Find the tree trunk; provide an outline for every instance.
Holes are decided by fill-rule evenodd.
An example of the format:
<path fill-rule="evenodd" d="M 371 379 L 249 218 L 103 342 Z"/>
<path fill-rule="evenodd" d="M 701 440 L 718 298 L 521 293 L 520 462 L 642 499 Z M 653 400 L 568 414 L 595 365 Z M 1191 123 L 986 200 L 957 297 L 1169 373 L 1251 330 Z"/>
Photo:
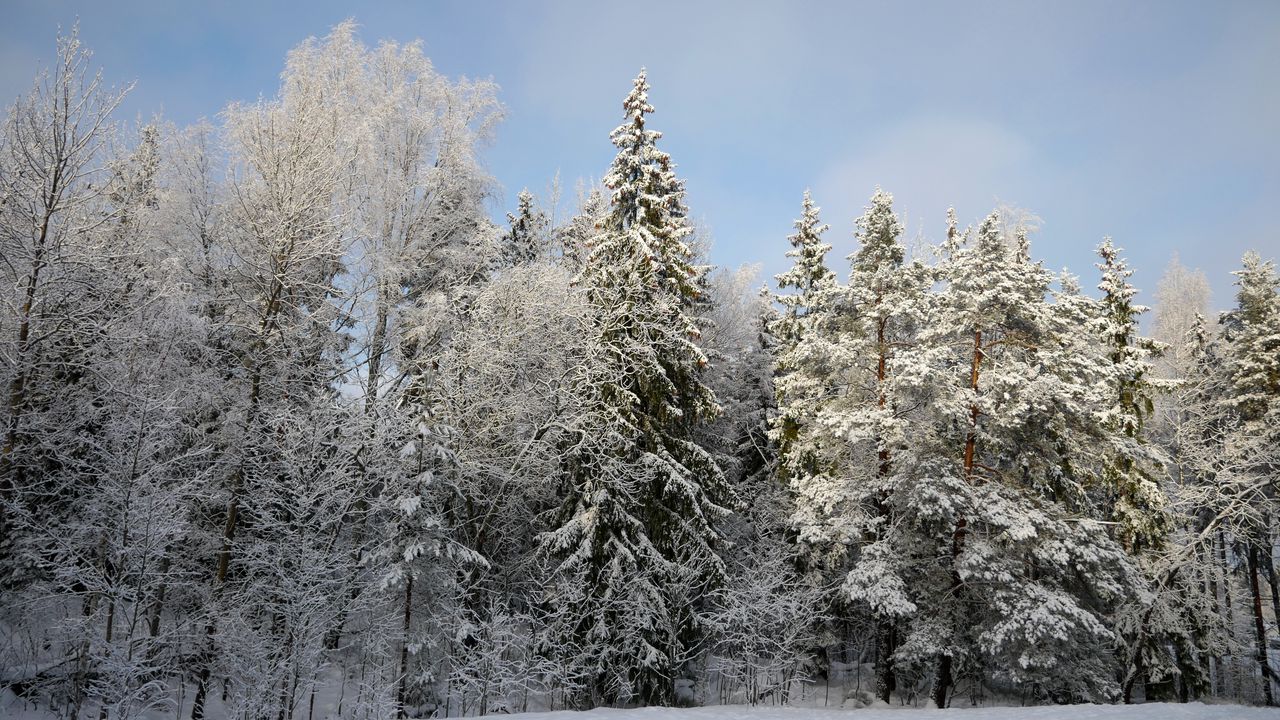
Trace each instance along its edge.
<path fill-rule="evenodd" d="M 1145 668 L 1140 647 L 1139 647 L 1131 664 L 1132 669 L 1128 670 L 1130 674 L 1126 679 L 1123 685 L 1123 704 L 1127 705 L 1132 704 L 1132 693 L 1137 680 L 1145 674 Z"/>
<path fill-rule="evenodd" d="M 113 595 L 108 593 L 106 597 L 106 602 L 108 603 L 106 620 L 105 625 L 104 640 L 108 653 L 113 642 L 115 618 L 115 603 Z M 106 720 L 109 716 L 109 712 L 107 704 L 103 701 L 100 709 L 99 720 Z"/>
<path fill-rule="evenodd" d="M 1227 542 L 1225 533 L 1219 530 L 1219 543 L 1218 548 L 1221 570 L 1223 574 L 1222 583 L 1228 634 L 1229 648 L 1236 648 L 1234 611 L 1230 589 L 1230 577 L 1227 553 Z M 1235 659 L 1233 649 L 1227 657 L 1229 669 L 1230 688 L 1227 689 L 1238 699 L 1240 695 L 1240 680 L 1238 672 L 1239 663 Z"/>
<path fill-rule="evenodd" d="M 15 498 L 18 488 L 22 486 L 22 481 L 13 465 L 13 454 L 16 448 L 23 406 L 26 400 L 27 370 L 24 365 L 30 350 L 30 337 L 32 316 L 35 308 L 40 274 L 44 264 L 44 250 L 47 242 L 50 223 L 54 210 L 47 207 L 35 244 L 32 265 L 26 279 L 19 317 L 16 350 L 13 360 L 14 375 L 10 383 L 7 404 L 7 416 L 4 442 L 0 449 L 0 539 L 10 538 L 10 533 L 7 506 Z M 54 184 L 49 197 L 57 197 L 59 175 L 55 171 Z M 0 553 L 4 552 L 7 543 L 0 541 Z"/>
<path fill-rule="evenodd" d="M 893 618 L 879 614 L 876 620 L 876 642 L 877 654 L 875 668 L 877 697 L 887 704 L 891 701 L 892 694 L 896 689 L 896 680 L 893 658 L 897 643 L 896 630 Z M 887 377 L 887 358 L 886 327 L 887 321 L 882 319 L 877 324 L 877 340 L 879 351 L 877 367 L 878 395 L 878 408 L 883 410 L 887 403 L 884 387 Z M 878 453 L 878 474 L 882 482 L 888 477 L 891 471 L 891 455 L 889 449 L 882 444 Z M 891 508 L 887 501 L 887 493 L 882 493 L 878 505 L 878 512 L 886 521 L 883 526 L 890 525 Z"/>
<path fill-rule="evenodd" d="M 962 516 L 957 519 L 951 545 L 951 581 L 950 594 L 956 603 L 963 589 L 963 583 L 957 568 L 958 559 L 962 553 L 967 529 L 967 519 Z M 946 707 L 947 694 L 953 682 L 953 659 L 950 651 L 946 650 L 940 655 L 932 694 L 935 706 L 940 709 Z M 970 406 L 970 428 L 966 438 L 963 457 L 963 471 L 966 482 L 971 482 L 976 462 L 977 429 L 980 410 L 976 403 Z M 970 388 L 976 393 L 979 388 L 981 365 L 984 358 L 981 329 L 974 332 L 971 366 Z"/>
<path fill-rule="evenodd" d="M 1253 612 L 1256 637 L 1256 658 L 1260 668 L 1264 701 L 1267 706 L 1271 706 L 1275 704 L 1273 697 L 1271 671 L 1268 660 L 1265 627 L 1262 609 L 1262 604 L 1258 574 L 1258 548 L 1256 544 L 1251 542 L 1248 549 L 1248 567 L 1250 586 L 1253 602 Z"/>
<path fill-rule="evenodd" d="M 1276 622 L 1280 623 L 1280 581 L 1277 579 L 1273 560 L 1270 548 L 1264 548 L 1259 551 L 1262 556 L 1262 568 L 1266 571 L 1267 579 L 1270 591 L 1273 616 Z"/>
<path fill-rule="evenodd" d="M 409 648 L 409 637 L 411 621 L 413 581 L 411 573 L 406 580 L 403 611 L 403 623 L 402 627 L 403 635 L 400 657 L 400 671 L 396 697 L 397 717 L 402 718 L 407 716 L 405 705 L 406 704 Z"/>
<path fill-rule="evenodd" d="M 896 691 L 896 678 L 893 666 L 893 654 L 896 648 L 896 628 L 892 620 L 880 617 L 877 621 L 877 634 L 876 641 L 877 653 L 875 670 L 876 674 L 876 696 L 887 704 L 891 702 L 892 693 Z"/>
<path fill-rule="evenodd" d="M 1212 615 L 1216 618 L 1221 618 L 1221 609 L 1218 597 L 1218 585 L 1216 572 L 1212 571 L 1214 550 L 1211 545 L 1208 551 L 1208 558 L 1201 556 L 1201 566 L 1208 571 L 1207 581 Z M 1222 693 L 1225 685 L 1222 678 L 1223 667 L 1222 658 L 1206 653 L 1208 657 L 1209 667 L 1208 675 L 1209 679 L 1209 694 L 1214 697 Z M 1197 553 L 1201 554 L 1205 551 L 1201 548 L 1197 548 Z"/>

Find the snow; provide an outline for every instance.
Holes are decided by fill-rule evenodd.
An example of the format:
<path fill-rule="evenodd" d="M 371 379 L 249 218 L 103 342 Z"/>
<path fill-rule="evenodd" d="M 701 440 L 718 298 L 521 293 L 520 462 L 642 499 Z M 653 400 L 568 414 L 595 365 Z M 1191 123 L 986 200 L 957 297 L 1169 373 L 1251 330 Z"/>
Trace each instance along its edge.
<path fill-rule="evenodd" d="M 1226 704 L 1206 704 L 1193 702 L 1184 704 L 1156 703 L 1133 705 L 1093 705 L 1089 704 L 1025 707 L 955 707 L 940 711 L 930 708 L 881 707 L 858 709 L 821 708 L 790 706 L 759 706 L 729 705 L 687 708 L 648 707 L 631 709 L 599 708 L 587 711 L 565 711 L 522 713 L 500 716 L 521 720 L 967 720 L 1272 720 L 1280 718 L 1280 709 Z M 6 690 L 0 690 L 0 720 L 49 720 L 56 716 L 45 709 L 36 709 L 23 703 Z M 317 702 L 314 720 L 329 720 L 338 717 L 332 713 L 336 698 L 326 697 Z M 171 709 L 143 714 L 147 720 L 171 720 L 176 716 Z M 225 720 L 222 705 L 214 700 L 209 709 L 208 720 Z M 178 716 L 185 718 L 189 712 L 189 703 Z M 296 717 L 306 717 L 304 708 Z"/>
<path fill-rule="evenodd" d="M 944 711 L 919 708 L 887 708 L 854 710 L 788 707 L 719 706 L 683 709 L 655 707 L 625 710 L 602 708 L 584 712 L 566 711 L 521 714 L 512 716 L 521 720 L 872 720 L 936 720 L 941 717 L 951 720 L 1243 720 L 1280 718 L 1279 709 L 1230 705 L 1208 705 L 1200 703 L 1174 704 L 1153 703 L 1140 705 L 1086 705 L 980 708 L 951 708 Z"/>

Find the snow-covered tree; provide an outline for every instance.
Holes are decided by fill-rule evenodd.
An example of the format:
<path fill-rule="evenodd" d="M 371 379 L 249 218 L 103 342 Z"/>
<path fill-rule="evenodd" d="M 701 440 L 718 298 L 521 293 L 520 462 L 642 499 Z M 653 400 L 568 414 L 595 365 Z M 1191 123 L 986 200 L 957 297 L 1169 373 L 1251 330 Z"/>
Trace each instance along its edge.
<path fill-rule="evenodd" d="M 1237 272 L 1237 307 L 1223 316 L 1222 352 L 1225 363 L 1225 392 L 1219 401 L 1226 413 L 1216 477 L 1217 505 L 1230 514 L 1230 527 L 1246 563 L 1246 577 L 1251 595 L 1255 656 L 1261 672 L 1262 697 L 1267 705 L 1275 704 L 1273 672 L 1269 664 L 1260 586 L 1260 572 L 1269 572 L 1273 594 L 1276 586 L 1271 560 L 1274 546 L 1273 532 L 1277 510 L 1276 474 L 1280 464 L 1280 362 L 1280 278 L 1273 262 L 1265 261 L 1255 252 L 1245 254 L 1242 269 Z"/>
<path fill-rule="evenodd" d="M 784 309 L 769 329 L 775 340 L 774 349 L 778 411 L 773 434 L 781 453 L 780 476 L 786 483 L 791 476 L 803 477 L 819 472 L 812 453 L 800 439 L 803 420 L 812 418 L 824 392 L 823 367 L 818 366 L 803 355 L 800 341 L 811 333 L 828 309 L 825 304 L 836 287 L 835 275 L 826 265 L 825 257 L 831 248 L 820 237 L 830 227 L 820 222 L 819 209 L 806 191 L 802 205 L 802 216 L 794 222 L 796 232 L 787 238 L 793 247 L 786 254 L 793 259 L 792 268 L 775 278 L 780 292 L 774 298 Z"/>
<path fill-rule="evenodd" d="M 784 308 L 782 315 L 775 324 L 773 331 L 777 337 L 784 353 L 805 334 L 805 318 L 812 312 L 817 312 L 822 294 L 836 284 L 835 274 L 826 266 L 826 257 L 832 246 L 823 242 L 821 236 L 830 227 L 820 221 L 820 208 L 813 203 L 810 193 L 805 191 L 802 203 L 802 216 L 794 222 L 796 232 L 787 239 L 793 247 L 785 255 L 794 259 L 791 269 L 775 277 L 780 291 L 776 299 Z"/>
<path fill-rule="evenodd" d="M 877 695 L 886 702 L 894 689 L 893 657 L 896 644 L 896 621 L 915 610 L 904 594 L 903 568 L 913 544 L 895 521 L 894 453 L 907 438 L 907 414 L 912 402 L 897 382 L 901 350 L 912 345 L 932 277 L 922 264 L 905 262 L 905 250 L 900 241 L 902 226 L 892 209 L 892 196 L 877 189 L 863 215 L 855 222 L 859 249 L 850 256 L 851 270 L 848 286 L 838 286 L 822 272 L 820 258 L 825 246 L 812 251 L 815 210 L 808 206 L 793 243 L 801 243 L 798 262 L 819 263 L 802 274 L 811 279 L 809 308 L 792 349 L 779 356 L 781 416 L 791 426 L 792 442 L 784 448 L 784 464 L 796 504 L 795 520 L 801 542 L 842 552 L 850 545 L 857 547 L 844 589 L 848 600 L 869 605 L 877 625 Z M 781 436 L 787 438 L 788 424 L 783 424 Z"/>
<path fill-rule="evenodd" d="M 947 560 L 935 591 L 920 583 L 923 621 L 915 624 L 899 655 L 937 654 L 937 672 L 933 687 L 934 704 L 944 707 L 955 680 L 967 676 L 1031 684 L 1055 698 L 1109 698 L 1116 692 L 1107 651 L 1113 636 L 1106 623 L 1106 609 L 1132 595 L 1139 581 L 1122 548 L 1104 531 L 1105 509 L 1091 502 L 1089 465 L 1100 430 L 1096 422 L 1101 357 L 1080 350 L 1096 343 L 1068 311 L 1074 304 L 1049 303 L 1050 275 L 1031 258 L 1024 233 L 1006 239 L 997 214 L 984 221 L 970 244 L 956 245 L 942 267 L 943 288 L 936 310 L 926 322 L 912 376 L 927 393 L 926 421 L 913 428 L 913 442 L 898 462 L 914 470 L 913 504 L 900 513 L 931 532 Z"/>
<path fill-rule="evenodd" d="M 1105 410 L 1108 446 L 1103 454 L 1103 483 L 1112 497 L 1107 501 L 1119 526 L 1119 538 L 1135 554 L 1145 548 L 1160 547 L 1167 532 L 1169 520 L 1165 511 L 1166 497 L 1154 478 L 1164 460 L 1146 440 L 1146 424 L 1154 409 L 1154 396 L 1164 387 L 1152 378 L 1152 362 L 1161 350 L 1152 340 L 1138 336 L 1138 317 L 1149 309 L 1132 301 L 1138 291 L 1128 282 L 1132 272 L 1108 237 L 1097 249 L 1102 261 L 1098 266 L 1102 273 L 1099 330 L 1103 348 L 1110 362 L 1107 381 L 1111 388 L 1112 401 Z"/>
<path fill-rule="evenodd" d="M 549 243 L 549 221 L 545 213 L 535 205 L 535 198 L 526 188 L 518 194 L 518 206 L 516 212 L 507 214 L 509 229 L 504 239 L 505 244 L 503 250 L 506 262 L 511 265 L 522 265 L 530 263 L 546 254 Z"/>
<path fill-rule="evenodd" d="M 855 221 L 859 249 L 849 257 L 852 265 L 847 290 L 840 303 L 849 320 L 839 326 L 837 363 L 844 359 L 849 363 L 840 394 L 819 412 L 817 424 L 826 435 L 825 445 L 851 448 L 859 459 L 874 457 L 874 475 L 854 475 L 844 511 L 855 514 L 861 548 L 845 587 L 850 599 L 868 603 L 877 622 L 876 693 L 886 703 L 896 687 L 892 664 L 898 637 L 897 621 L 912 612 L 912 602 L 903 594 L 903 562 L 911 554 L 912 537 L 897 532 L 894 469 L 895 456 L 907 440 L 913 397 L 899 385 L 902 350 L 912 345 L 927 310 L 926 292 L 934 277 L 920 262 L 907 264 L 900 238 L 903 228 L 892 208 L 892 196 L 877 188 L 865 213 Z"/>
<path fill-rule="evenodd" d="M 661 134 L 646 127 L 649 85 L 643 70 L 623 104 L 625 122 L 610 134 L 618 152 L 604 182 L 612 193 L 609 213 L 577 281 L 596 310 L 596 323 L 608 370 L 598 390 L 605 429 L 596 439 L 590 454 L 574 453 L 566 464 L 568 486 L 555 528 L 542 537 L 543 553 L 559 561 L 555 572 L 560 602 L 578 606 L 562 631 L 586 654 L 596 696 L 606 702 L 672 703 L 676 674 L 697 649 L 699 634 L 692 605 L 707 589 L 721 583 L 725 569 L 716 549 L 721 540 L 715 525 L 733 498 L 715 459 L 692 440 L 695 428 L 719 411 L 714 395 L 701 378 L 706 359 L 697 343 L 698 329 L 692 310 L 701 297 L 702 283 L 686 240 L 690 234 L 682 182 L 675 175 L 670 157 L 655 145 Z"/>
<path fill-rule="evenodd" d="M 0 443 L 0 575 L 4 584 L 21 583 L 23 545 L 33 537 L 19 526 L 57 525 L 55 518 L 37 516 L 62 509 L 73 497 L 62 497 L 57 472 L 59 445 L 78 424 L 81 380 L 90 381 L 79 369 L 97 331 L 96 320 L 110 317 L 115 300 L 107 289 L 115 251 L 103 226 L 115 220 L 115 209 L 104 207 L 104 192 L 110 176 L 105 148 L 115 131 L 110 118 L 125 94 L 105 87 L 101 75 L 90 72 L 91 54 L 81 46 L 76 29 L 57 40 L 57 63 L 39 76 L 32 90 L 9 107 L 0 141 L 0 251 L 6 313 L 0 319 L 0 351 L 4 360 L 1 378 L 5 387 L 3 439 Z"/>
<path fill-rule="evenodd" d="M 1168 264 L 1156 287 L 1153 320 L 1151 330 L 1153 339 L 1163 344 L 1167 349 L 1156 362 L 1162 377 L 1177 379 L 1184 377 L 1190 362 L 1192 344 L 1187 342 L 1189 333 L 1196 324 L 1197 317 L 1209 317 L 1210 285 L 1203 272 L 1186 268 L 1175 255 Z"/>

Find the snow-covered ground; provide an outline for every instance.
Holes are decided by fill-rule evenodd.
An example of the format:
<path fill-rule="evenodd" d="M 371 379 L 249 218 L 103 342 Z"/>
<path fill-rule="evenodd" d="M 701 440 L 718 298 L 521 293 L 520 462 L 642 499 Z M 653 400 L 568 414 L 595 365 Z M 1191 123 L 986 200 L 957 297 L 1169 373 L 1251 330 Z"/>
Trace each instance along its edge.
<path fill-rule="evenodd" d="M 503 715 L 518 720 L 1265 720 L 1280 720 L 1280 709 L 1223 704 L 1174 704 L 1153 703 L 1138 705 L 1083 705 L 1020 707 L 953 708 L 942 711 L 920 708 L 887 707 L 858 709 L 816 708 L 789 706 L 752 706 L 735 705 L 688 708 L 662 708 L 654 707 L 631 709 L 598 708 L 590 711 L 560 711 Z M 6 690 L 0 690 L 0 720 L 48 720 L 56 716 L 45 709 L 37 709 L 23 703 Z M 176 714 L 171 711 L 145 714 L 147 720 L 171 720 Z M 330 714 L 318 710 L 316 718 L 330 718 Z M 222 716 L 215 707 L 210 718 L 216 720 Z M 176 717 L 189 717 L 184 711 Z"/>
<path fill-rule="evenodd" d="M 1280 709 L 1223 705 L 1153 703 L 1140 705 L 1081 705 L 1030 707 L 954 708 L 943 711 L 928 709 L 899 708 L 863 709 L 856 710 L 789 707 L 718 706 L 684 709 L 664 708 L 647 708 L 624 710 L 602 708 L 584 712 L 564 711 L 515 715 L 520 720 L 854 720 L 1011 720 L 1255 720 L 1280 718 Z"/>

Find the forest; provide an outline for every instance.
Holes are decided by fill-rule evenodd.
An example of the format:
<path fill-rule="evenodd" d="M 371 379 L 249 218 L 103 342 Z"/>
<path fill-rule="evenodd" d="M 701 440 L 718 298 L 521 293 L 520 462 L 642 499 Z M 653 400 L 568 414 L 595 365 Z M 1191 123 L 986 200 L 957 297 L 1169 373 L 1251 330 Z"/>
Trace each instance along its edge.
<path fill-rule="evenodd" d="M 889 189 L 868 188 L 864 214 L 829 232 L 814 197 L 797 187 L 794 233 L 777 239 L 791 266 L 775 279 L 709 262 L 710 233 L 694 221 L 674 159 L 661 148 L 645 70 L 619 91 L 619 126 L 600 128 L 602 182 L 577 184 L 563 219 L 559 184 L 541 199 L 526 190 L 503 220 L 483 153 L 504 115 L 496 84 L 441 75 L 417 43 L 365 45 L 349 21 L 289 52 L 276 93 L 188 127 L 118 118 L 125 89 L 109 88 L 74 30 L 59 37 L 55 59 L 5 115 L 0 136 L 0 702 L 38 717 L 308 720 L 462 716 L 603 707 L 792 704 L 935 707 L 1193 701 L 1277 705 L 1280 587 L 1276 566 L 1280 471 L 1280 278 L 1273 260 L 1251 251 L 1239 261 L 1228 311 L 1211 312 L 1209 279 L 1173 260 L 1144 308 L 1121 247 L 1098 237 L 1096 268 L 1056 274 L 1037 261 L 1029 212 L 1001 206 L 972 228 L 938 207 L 936 242 L 908 238 Z"/>

